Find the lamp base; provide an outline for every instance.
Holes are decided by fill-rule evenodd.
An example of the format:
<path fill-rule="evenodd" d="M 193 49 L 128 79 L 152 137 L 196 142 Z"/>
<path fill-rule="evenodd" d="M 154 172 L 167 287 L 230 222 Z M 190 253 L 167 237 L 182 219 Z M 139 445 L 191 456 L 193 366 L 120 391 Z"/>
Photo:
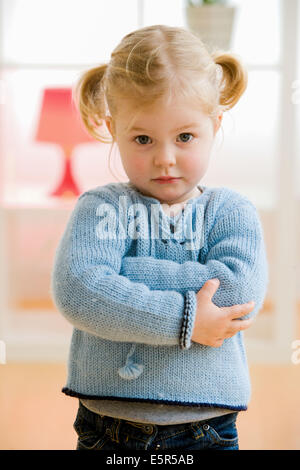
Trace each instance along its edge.
<path fill-rule="evenodd" d="M 71 163 L 71 158 L 65 158 L 65 164 L 63 176 L 61 181 L 55 190 L 50 193 L 51 198 L 52 197 L 72 197 L 77 196 L 81 193 L 73 177 Z"/>

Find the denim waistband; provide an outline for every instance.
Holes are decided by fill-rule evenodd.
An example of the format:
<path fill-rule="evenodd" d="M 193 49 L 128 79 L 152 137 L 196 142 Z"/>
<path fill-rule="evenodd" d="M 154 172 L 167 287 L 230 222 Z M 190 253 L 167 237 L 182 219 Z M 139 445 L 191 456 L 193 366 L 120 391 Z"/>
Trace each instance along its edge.
<path fill-rule="evenodd" d="M 89 410 L 80 403 L 80 417 L 85 421 L 90 423 L 100 436 L 106 433 L 110 440 L 119 444 L 121 440 L 133 440 L 140 443 L 146 449 L 149 445 L 153 445 L 156 441 L 165 440 L 177 435 L 185 433 L 189 431 L 195 440 L 203 437 L 206 423 L 208 423 L 213 426 L 213 423 L 219 419 L 219 417 L 212 418 L 201 421 L 181 424 L 163 425 L 140 423 L 96 414 Z M 236 419 L 237 411 L 227 415 L 226 420 L 233 421 Z"/>

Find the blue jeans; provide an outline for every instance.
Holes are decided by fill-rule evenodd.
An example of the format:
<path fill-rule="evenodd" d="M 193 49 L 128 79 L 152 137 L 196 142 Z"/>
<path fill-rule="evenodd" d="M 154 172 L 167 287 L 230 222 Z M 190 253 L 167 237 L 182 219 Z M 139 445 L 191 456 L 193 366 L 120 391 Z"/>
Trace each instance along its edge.
<path fill-rule="evenodd" d="M 77 446 L 76 450 L 133 450 L 166 450 L 171 449 L 175 451 L 186 450 L 239 450 L 238 441 L 238 435 L 236 427 L 236 420 L 238 413 L 235 412 L 206 420 L 196 422 L 172 425 L 161 425 L 137 423 L 111 417 L 99 415 L 90 411 L 79 402 L 79 408 L 74 424 L 74 428 L 78 436 Z"/>

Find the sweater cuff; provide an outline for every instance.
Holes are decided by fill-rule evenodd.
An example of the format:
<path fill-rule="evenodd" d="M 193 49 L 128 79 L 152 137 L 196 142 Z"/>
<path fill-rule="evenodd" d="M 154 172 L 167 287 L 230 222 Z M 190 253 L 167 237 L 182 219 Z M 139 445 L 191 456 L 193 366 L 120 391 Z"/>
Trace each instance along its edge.
<path fill-rule="evenodd" d="M 193 329 L 195 316 L 196 316 L 196 310 L 197 304 L 196 295 L 194 291 L 187 291 L 184 297 L 185 302 L 184 305 L 184 310 L 183 319 L 180 337 L 180 345 L 181 349 L 189 349 L 191 346 L 191 337 Z"/>

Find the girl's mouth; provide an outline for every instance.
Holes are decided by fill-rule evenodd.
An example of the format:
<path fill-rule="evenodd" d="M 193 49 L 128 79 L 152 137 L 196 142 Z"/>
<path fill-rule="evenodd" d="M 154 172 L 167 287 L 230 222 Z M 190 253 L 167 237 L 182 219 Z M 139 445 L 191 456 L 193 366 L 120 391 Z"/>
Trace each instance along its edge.
<path fill-rule="evenodd" d="M 181 178 L 175 177 L 163 177 L 159 178 L 153 180 L 160 184 L 173 183 L 174 183 L 180 179 Z"/>

